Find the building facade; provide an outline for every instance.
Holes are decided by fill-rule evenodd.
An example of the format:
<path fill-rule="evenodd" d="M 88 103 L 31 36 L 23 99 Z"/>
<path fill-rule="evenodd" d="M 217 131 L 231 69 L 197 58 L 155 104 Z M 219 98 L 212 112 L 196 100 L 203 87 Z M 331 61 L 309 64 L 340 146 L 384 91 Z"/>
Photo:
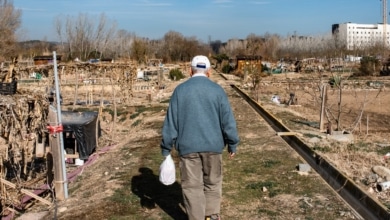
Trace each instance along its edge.
<path fill-rule="evenodd" d="M 390 33 L 390 25 L 386 24 L 386 28 L 383 24 L 359 24 L 353 23 L 347 22 L 349 23 L 333 24 L 332 27 L 332 32 L 333 36 L 338 38 L 340 42 L 346 45 L 347 49 L 355 49 L 373 46 L 378 44 L 386 46 L 390 45 L 390 39 L 389 41 Z"/>

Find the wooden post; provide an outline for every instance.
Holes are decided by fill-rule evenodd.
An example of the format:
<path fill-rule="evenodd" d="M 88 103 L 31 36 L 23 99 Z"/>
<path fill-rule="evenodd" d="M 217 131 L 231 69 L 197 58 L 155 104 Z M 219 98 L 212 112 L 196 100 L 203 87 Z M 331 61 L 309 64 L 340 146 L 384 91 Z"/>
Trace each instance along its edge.
<path fill-rule="evenodd" d="M 63 150 L 60 143 L 60 139 L 59 135 L 62 135 L 62 133 L 56 133 L 54 134 L 50 134 L 49 137 L 50 150 L 52 154 L 53 158 L 54 174 L 54 186 L 56 194 L 56 199 L 60 200 L 64 200 L 65 198 L 64 182 L 65 182 L 62 172 L 63 169 L 61 161 L 65 159 L 60 157 Z M 48 117 L 50 126 L 56 126 L 58 125 L 57 114 L 56 109 L 52 106 L 50 106 L 49 111 Z"/>
<path fill-rule="evenodd" d="M 76 75 L 75 73 L 76 77 L 76 81 L 75 84 L 76 82 L 75 89 L 74 97 L 73 108 L 72 107 L 73 111 L 75 108 L 78 96 L 78 82 L 79 80 L 78 69 L 76 65 Z"/>
<path fill-rule="evenodd" d="M 324 127 L 324 121 L 325 107 L 327 92 L 327 87 L 325 83 L 322 87 L 322 99 L 321 104 L 320 121 L 320 128 L 319 126 L 320 132 L 323 132 L 325 130 Z"/>
<path fill-rule="evenodd" d="M 115 85 L 112 78 L 111 79 L 111 84 L 113 92 L 113 99 L 112 97 L 113 101 L 114 111 L 112 121 L 112 126 L 111 131 L 112 139 L 110 140 L 114 141 L 115 137 L 116 125 L 117 115 L 117 111 L 116 96 L 116 92 Z"/>

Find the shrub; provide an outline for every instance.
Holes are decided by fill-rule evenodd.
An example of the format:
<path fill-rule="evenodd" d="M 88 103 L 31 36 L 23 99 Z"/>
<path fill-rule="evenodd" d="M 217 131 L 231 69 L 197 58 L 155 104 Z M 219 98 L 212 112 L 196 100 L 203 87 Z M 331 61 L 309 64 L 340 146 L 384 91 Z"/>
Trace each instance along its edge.
<path fill-rule="evenodd" d="M 377 72 L 380 68 L 380 64 L 379 60 L 373 57 L 363 57 L 361 60 L 360 64 L 360 68 L 359 68 L 361 75 L 366 76 L 372 76 L 376 74 L 376 70 Z"/>
<path fill-rule="evenodd" d="M 172 80 L 178 81 L 179 80 L 185 78 L 184 74 L 178 69 L 174 69 L 170 70 L 169 74 L 169 78 Z"/>
<path fill-rule="evenodd" d="M 222 68 L 222 72 L 225 73 L 229 73 L 234 69 L 228 64 L 224 65 Z"/>

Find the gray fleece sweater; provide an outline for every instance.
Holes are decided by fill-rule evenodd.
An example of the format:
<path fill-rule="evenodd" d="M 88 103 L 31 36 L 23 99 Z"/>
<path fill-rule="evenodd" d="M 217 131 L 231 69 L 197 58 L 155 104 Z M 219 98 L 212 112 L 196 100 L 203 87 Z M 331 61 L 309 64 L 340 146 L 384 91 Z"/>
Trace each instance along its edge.
<path fill-rule="evenodd" d="M 223 149 L 227 145 L 229 152 L 236 152 L 236 148 L 239 142 L 239 139 L 235 120 L 227 95 L 221 86 L 212 81 L 203 74 L 197 74 L 183 83 L 177 86 L 172 94 L 163 126 L 161 146 L 163 156 L 167 156 L 174 146 L 181 156 L 196 152 L 211 152 L 222 153 Z"/>

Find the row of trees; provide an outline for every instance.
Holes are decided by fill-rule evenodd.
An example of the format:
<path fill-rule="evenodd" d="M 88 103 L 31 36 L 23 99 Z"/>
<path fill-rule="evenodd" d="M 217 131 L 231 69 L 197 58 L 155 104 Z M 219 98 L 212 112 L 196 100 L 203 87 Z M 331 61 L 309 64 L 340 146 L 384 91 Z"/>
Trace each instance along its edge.
<path fill-rule="evenodd" d="M 208 45 L 200 41 L 195 37 L 184 37 L 181 33 L 173 31 L 169 31 L 164 35 L 162 39 L 154 40 L 138 36 L 134 33 L 121 29 L 118 30 L 115 22 L 111 21 L 103 14 L 97 19 L 86 14 L 81 14 L 77 17 L 57 17 L 55 22 L 56 30 L 60 40 L 58 48 L 59 53 L 65 54 L 69 60 L 77 58 L 81 60 L 87 60 L 93 58 L 101 58 L 128 59 L 136 60 L 140 63 L 145 63 L 149 59 L 157 58 L 162 59 L 166 62 L 189 61 L 195 54 L 209 54 L 211 51 Z"/>
<path fill-rule="evenodd" d="M 189 61 L 195 54 L 218 55 L 223 55 L 229 58 L 234 58 L 238 55 L 251 55 L 262 56 L 264 60 L 274 61 L 282 59 L 287 60 L 299 60 L 310 57 L 330 59 L 335 57 L 340 58 L 347 55 L 368 56 L 383 54 L 383 46 L 379 44 L 371 47 L 346 50 L 345 43 L 338 36 L 324 35 L 313 37 L 306 37 L 295 34 L 284 37 L 274 34 L 266 33 L 262 35 L 250 34 L 244 39 L 231 39 L 226 42 L 217 41 L 203 42 L 194 36 L 187 37 L 176 31 L 169 31 L 160 39 L 150 39 L 138 36 L 134 33 L 118 28 L 115 22 L 110 20 L 102 13 L 98 18 L 79 13 L 78 17 L 65 16 L 58 16 L 55 20 L 55 28 L 59 41 L 55 46 L 43 41 L 38 44 L 24 43 L 22 48 L 18 48 L 16 32 L 20 25 L 21 11 L 13 7 L 12 0 L 0 0 L 0 47 L 0 56 L 20 54 L 30 57 L 54 50 L 70 60 L 75 59 L 86 60 L 95 58 L 132 59 L 142 63 L 152 58 L 159 58 L 166 62 Z"/>

